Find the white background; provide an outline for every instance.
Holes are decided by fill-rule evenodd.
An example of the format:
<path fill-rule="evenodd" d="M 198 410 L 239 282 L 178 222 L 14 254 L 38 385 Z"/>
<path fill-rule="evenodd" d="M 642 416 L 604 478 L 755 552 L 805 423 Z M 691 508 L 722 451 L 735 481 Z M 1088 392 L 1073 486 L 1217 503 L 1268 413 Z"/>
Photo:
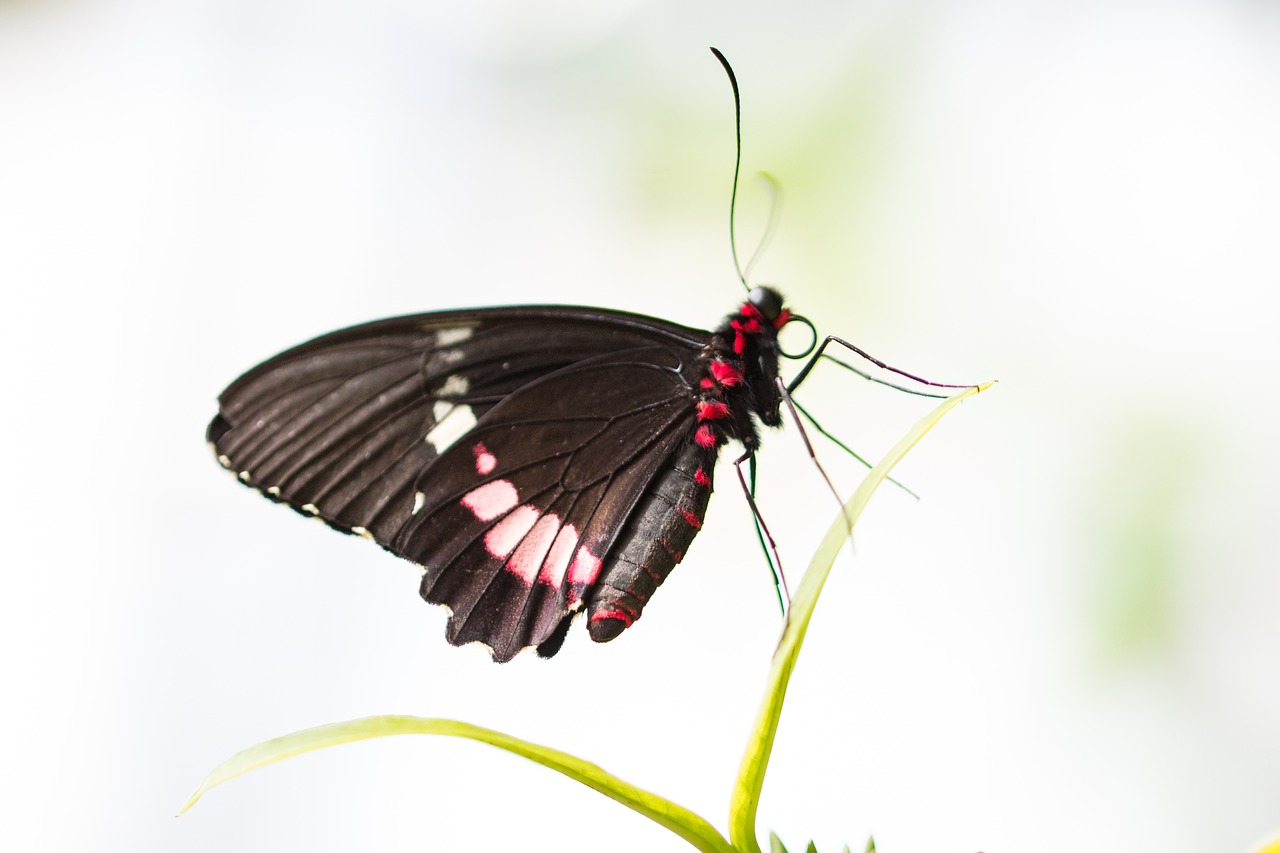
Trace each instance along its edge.
<path fill-rule="evenodd" d="M 729 88 L 706 46 L 726 51 L 743 83 L 745 170 L 775 173 L 786 192 L 779 235 L 754 277 L 781 285 L 798 311 L 897 365 L 946 382 L 1002 380 L 949 417 L 898 473 L 924 500 L 885 489 L 860 524 L 856 557 L 838 563 L 794 679 L 761 809 L 761 827 L 827 852 L 875 833 L 881 851 L 1239 851 L 1280 825 L 1280 579 L 1277 567 L 1276 323 L 1280 315 L 1280 12 L 1269 2 L 682 3 L 639 0 L 528 2 L 23 2 L 0 5 L 0 280 L 3 284 L 3 593 L 0 597 L 0 847 L 7 850 L 681 850 L 681 841 L 590 791 L 484 745 L 424 738 L 387 739 L 310 755 L 235 780 L 178 820 L 172 815 L 208 770 L 244 745 L 307 726 L 380 712 L 458 717 L 572 751 L 725 825 L 729 790 L 777 629 L 776 605 L 728 467 L 701 537 L 635 629 L 601 647 L 576 627 L 559 658 L 493 665 L 481 649 L 446 646 L 443 613 L 419 601 L 413 567 L 253 496 L 218 469 L 202 441 L 218 390 L 257 361 L 322 331 L 380 316 L 469 305 L 545 302 L 604 304 L 709 327 L 741 298 L 728 257 L 726 208 L 733 150 Z M 762 503 L 795 577 L 835 512 L 790 429 L 766 438 Z M 842 439 L 875 457 L 928 406 L 826 369 L 800 395 Z M 742 252 L 749 255 L 768 203 L 749 179 L 742 195 Z M 826 445 L 821 452 L 847 493 L 860 475 Z"/>

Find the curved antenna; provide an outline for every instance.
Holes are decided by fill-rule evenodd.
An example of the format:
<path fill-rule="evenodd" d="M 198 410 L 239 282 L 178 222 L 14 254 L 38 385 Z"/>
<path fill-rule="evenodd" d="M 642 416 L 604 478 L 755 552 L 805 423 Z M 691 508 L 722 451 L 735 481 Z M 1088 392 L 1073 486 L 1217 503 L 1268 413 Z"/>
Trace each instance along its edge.
<path fill-rule="evenodd" d="M 739 260 L 736 248 L 735 225 L 736 194 L 738 186 L 742 151 L 741 138 L 741 106 L 739 89 L 735 74 L 724 55 L 716 47 L 710 47 L 711 51 L 724 68 L 731 84 L 735 106 L 735 125 L 736 155 L 730 209 L 730 220 L 729 224 L 732 256 L 737 274 L 745 289 L 749 292 L 751 288 L 747 283 L 746 278 Z"/>
<path fill-rule="evenodd" d="M 753 268 L 771 242 L 776 232 L 779 219 L 782 196 L 781 186 L 777 179 L 769 173 L 763 171 L 758 173 L 758 177 L 764 183 L 770 199 L 770 206 L 765 230 L 743 271 L 744 278 L 749 278 Z"/>

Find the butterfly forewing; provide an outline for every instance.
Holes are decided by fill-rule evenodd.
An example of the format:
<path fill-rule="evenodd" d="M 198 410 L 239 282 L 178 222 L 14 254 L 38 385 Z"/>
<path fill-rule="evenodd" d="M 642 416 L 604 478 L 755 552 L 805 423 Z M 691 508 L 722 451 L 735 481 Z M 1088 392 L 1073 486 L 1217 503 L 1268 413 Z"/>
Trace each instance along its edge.
<path fill-rule="evenodd" d="M 702 332 L 626 314 L 590 309 L 535 307 L 424 314 L 375 322 L 331 333 L 282 353 L 246 373 L 219 396 L 220 412 L 207 431 L 222 464 L 272 499 L 281 500 L 344 531 L 366 532 L 386 547 L 412 512 L 415 482 L 437 456 L 500 400 L 535 379 L 592 356 L 655 341 L 697 341 Z"/>

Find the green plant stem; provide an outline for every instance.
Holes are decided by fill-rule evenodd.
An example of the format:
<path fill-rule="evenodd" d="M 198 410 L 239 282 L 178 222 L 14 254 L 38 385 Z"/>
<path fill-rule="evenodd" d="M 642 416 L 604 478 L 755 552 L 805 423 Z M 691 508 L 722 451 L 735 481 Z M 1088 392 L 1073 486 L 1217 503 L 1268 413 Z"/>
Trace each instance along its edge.
<path fill-rule="evenodd" d="M 734 848 L 745 853 L 761 853 L 755 832 L 758 804 L 788 685 L 819 596 L 838 554 L 851 535 L 853 527 L 872 495 L 896 464 L 950 411 L 966 399 L 989 387 L 988 383 L 962 391 L 948 398 L 922 419 L 872 468 L 829 528 L 804 575 L 788 610 L 786 626 L 774 656 L 756 723 L 741 763 L 731 800 L 730 821 L 730 840 Z"/>

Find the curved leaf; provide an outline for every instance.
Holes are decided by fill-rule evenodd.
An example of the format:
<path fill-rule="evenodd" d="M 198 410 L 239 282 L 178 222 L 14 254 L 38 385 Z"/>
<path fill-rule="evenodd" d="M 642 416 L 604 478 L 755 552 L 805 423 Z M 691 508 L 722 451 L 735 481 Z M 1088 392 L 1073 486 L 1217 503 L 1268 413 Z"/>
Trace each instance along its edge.
<path fill-rule="evenodd" d="M 236 754 L 213 770 L 183 807 L 184 812 L 209 790 L 246 772 L 305 752 L 355 741 L 398 734 L 433 734 L 477 740 L 527 758 L 582 783 L 667 828 L 704 853 L 734 853 L 729 844 L 709 822 L 689 810 L 655 794 L 630 784 L 595 765 L 558 750 L 532 743 L 495 731 L 455 720 L 391 715 L 364 718 L 312 728 L 266 741 Z"/>
<path fill-rule="evenodd" d="M 787 624 L 775 653 L 766 685 L 766 692 L 735 783 L 730 809 L 730 839 L 735 849 L 749 853 L 761 853 L 754 833 L 758 803 L 788 684 L 818 598 L 836 557 L 851 534 L 854 525 L 872 495 L 895 465 L 950 411 L 966 399 L 989 387 L 991 382 L 962 391 L 948 398 L 918 422 L 868 473 L 826 533 L 800 583 L 787 614 Z"/>

